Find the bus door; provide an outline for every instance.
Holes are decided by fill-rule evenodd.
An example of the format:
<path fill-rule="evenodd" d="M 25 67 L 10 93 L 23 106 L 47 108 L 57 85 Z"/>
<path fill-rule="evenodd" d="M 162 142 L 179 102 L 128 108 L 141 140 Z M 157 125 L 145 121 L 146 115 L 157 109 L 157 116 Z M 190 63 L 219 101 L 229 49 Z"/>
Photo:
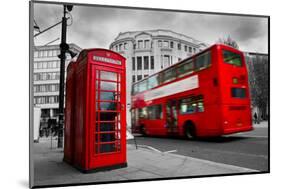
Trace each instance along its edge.
<path fill-rule="evenodd" d="M 177 105 L 177 101 L 175 100 L 168 100 L 166 104 L 166 124 L 167 132 L 171 134 L 173 133 L 177 133 L 178 131 L 178 120 Z"/>

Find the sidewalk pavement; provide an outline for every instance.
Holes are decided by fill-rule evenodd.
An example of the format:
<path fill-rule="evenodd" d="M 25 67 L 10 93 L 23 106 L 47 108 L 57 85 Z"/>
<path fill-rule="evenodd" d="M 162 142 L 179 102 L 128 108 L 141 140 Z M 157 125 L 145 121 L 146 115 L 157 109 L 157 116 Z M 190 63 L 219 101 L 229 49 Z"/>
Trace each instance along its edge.
<path fill-rule="evenodd" d="M 253 124 L 254 129 L 255 128 L 266 128 L 270 125 L 268 125 L 268 121 L 262 121 L 258 124 L 254 123 L 256 124 Z"/>
<path fill-rule="evenodd" d="M 183 177 L 224 174 L 259 172 L 255 170 L 229 165 L 193 158 L 174 154 L 157 151 L 150 148 L 140 147 L 137 148 L 133 145 L 127 144 L 127 157 L 128 167 L 124 168 L 107 171 L 103 171 L 94 173 L 83 174 L 68 164 L 62 161 L 63 157 L 63 150 L 55 148 L 51 149 L 50 147 L 50 143 L 46 140 L 39 143 L 34 143 L 34 153 L 33 157 L 35 170 L 34 173 L 34 184 L 37 186 L 62 184 L 81 183 L 106 182 L 111 181 L 124 181 L 128 180 L 151 179 L 160 178 Z M 53 147 L 57 144 L 53 143 Z"/>

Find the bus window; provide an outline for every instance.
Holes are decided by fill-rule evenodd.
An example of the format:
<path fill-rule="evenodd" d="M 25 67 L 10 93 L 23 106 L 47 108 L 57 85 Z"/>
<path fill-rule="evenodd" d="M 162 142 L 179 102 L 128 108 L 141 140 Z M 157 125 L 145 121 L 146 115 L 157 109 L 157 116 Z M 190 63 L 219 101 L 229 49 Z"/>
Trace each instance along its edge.
<path fill-rule="evenodd" d="M 159 78 L 158 74 L 156 75 L 155 75 L 151 77 L 148 78 L 148 89 L 154 88 L 155 87 L 159 85 Z"/>
<path fill-rule="evenodd" d="M 193 71 L 193 64 L 192 60 L 189 60 L 189 61 L 182 63 L 184 64 L 179 65 L 177 69 L 178 77 L 182 77 L 186 75 L 187 75 Z"/>
<path fill-rule="evenodd" d="M 139 92 L 141 92 L 147 90 L 147 80 L 148 79 L 144 80 L 143 81 L 139 83 Z"/>
<path fill-rule="evenodd" d="M 149 119 L 155 120 L 156 119 L 162 119 L 162 106 L 160 105 L 152 105 L 154 106 L 150 106 L 147 108 L 148 118 Z"/>
<path fill-rule="evenodd" d="M 141 119 L 146 119 L 147 117 L 147 111 L 145 106 L 144 108 L 140 108 L 138 111 L 138 118 Z"/>
<path fill-rule="evenodd" d="M 223 51 L 223 61 L 226 63 L 231 64 L 237 66 L 242 66 L 242 60 L 241 55 L 238 54 L 230 51 L 224 50 Z"/>
<path fill-rule="evenodd" d="M 138 88 L 139 84 L 140 83 L 134 84 L 133 87 L 133 92 L 132 90 L 133 94 L 137 94 L 139 90 L 138 91 L 139 86 Z"/>
<path fill-rule="evenodd" d="M 163 79 L 162 77 L 163 81 L 162 79 L 163 83 L 164 83 L 168 82 L 176 78 L 176 68 L 174 67 L 172 68 L 171 68 L 163 72 Z"/>
<path fill-rule="evenodd" d="M 200 96 L 185 98 L 180 100 L 180 113 L 183 114 L 191 114 L 197 112 L 204 112 L 204 106 L 203 99 L 202 95 L 198 95 Z"/>
<path fill-rule="evenodd" d="M 195 69 L 199 70 L 200 69 L 205 68 L 209 66 L 211 62 L 211 58 L 209 50 L 208 52 L 206 52 L 203 54 L 195 58 Z"/>
<path fill-rule="evenodd" d="M 204 112 L 204 106 L 203 102 L 198 102 L 198 112 Z"/>
<path fill-rule="evenodd" d="M 231 88 L 231 93 L 232 97 L 237 98 L 246 98 L 246 89 L 244 88 Z"/>
<path fill-rule="evenodd" d="M 189 103 L 191 104 L 186 103 L 183 99 L 180 103 L 180 113 L 183 114 L 191 114 L 196 112 L 196 103 Z"/>

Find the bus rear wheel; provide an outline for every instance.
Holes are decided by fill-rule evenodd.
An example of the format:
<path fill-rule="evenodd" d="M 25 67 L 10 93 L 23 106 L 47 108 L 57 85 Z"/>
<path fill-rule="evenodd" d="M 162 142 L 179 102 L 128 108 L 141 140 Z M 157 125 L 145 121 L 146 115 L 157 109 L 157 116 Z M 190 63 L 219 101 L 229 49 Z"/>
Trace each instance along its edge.
<path fill-rule="evenodd" d="M 190 123 L 188 123 L 187 125 L 186 123 L 185 130 L 185 137 L 190 140 L 192 140 L 196 138 L 196 132 L 194 124 Z"/>

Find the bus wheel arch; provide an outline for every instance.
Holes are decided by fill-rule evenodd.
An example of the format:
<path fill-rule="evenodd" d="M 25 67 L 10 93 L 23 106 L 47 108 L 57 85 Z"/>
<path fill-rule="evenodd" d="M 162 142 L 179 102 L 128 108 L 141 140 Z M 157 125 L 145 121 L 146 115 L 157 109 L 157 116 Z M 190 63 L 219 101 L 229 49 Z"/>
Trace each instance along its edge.
<path fill-rule="evenodd" d="M 196 136 L 196 127 L 193 121 L 189 120 L 185 122 L 184 125 L 183 129 L 184 133 L 184 135 L 187 139 L 191 140 L 196 138 L 197 134 Z"/>

